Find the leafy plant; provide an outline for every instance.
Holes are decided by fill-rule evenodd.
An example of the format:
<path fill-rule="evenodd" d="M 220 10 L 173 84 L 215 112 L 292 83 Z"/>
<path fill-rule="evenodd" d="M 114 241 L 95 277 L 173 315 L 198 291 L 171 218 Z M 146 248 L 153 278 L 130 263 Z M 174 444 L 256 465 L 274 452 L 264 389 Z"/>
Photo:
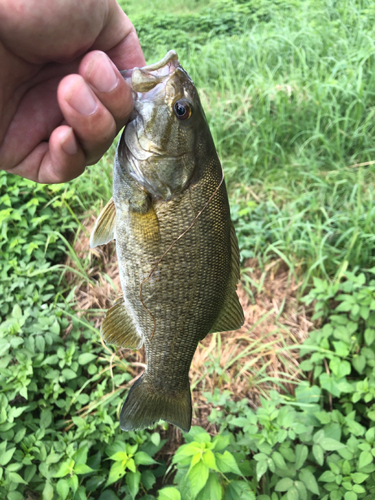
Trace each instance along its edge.
<path fill-rule="evenodd" d="M 185 435 L 187 444 L 180 446 L 174 456 L 172 461 L 176 466 L 177 472 L 175 480 L 178 484 L 182 499 L 193 499 L 204 500 L 208 498 L 217 499 L 225 498 L 229 500 L 239 498 L 256 499 L 251 487 L 244 477 L 251 474 L 250 464 L 243 452 L 232 453 L 229 451 L 231 438 L 231 434 L 221 435 L 216 435 L 212 440 L 210 435 L 200 427 L 193 427 L 189 433 Z"/>
<path fill-rule="evenodd" d="M 230 445 L 233 452 L 250 453 L 248 473 L 258 490 L 257 500 L 322 499 L 371 499 L 375 491 L 375 469 L 373 454 L 375 427 L 368 429 L 356 422 L 354 412 L 326 411 L 323 406 L 322 389 L 302 382 L 296 390 L 295 400 L 283 397 L 275 392 L 270 394 L 270 400 L 261 400 L 262 405 L 255 412 L 248 407 L 246 400 L 236 403 L 225 397 L 225 404 L 218 393 L 208 398 L 212 404 L 221 406 L 215 408 L 209 417 L 210 421 L 220 424 L 220 436 L 229 431 L 232 435 Z"/>
<path fill-rule="evenodd" d="M 156 476 L 149 469 L 156 462 L 151 458 L 164 444 L 158 433 L 124 433 L 119 430 L 118 409 L 122 402 L 126 384 L 131 378 L 126 361 L 113 361 L 118 373 L 112 377 L 110 372 L 111 356 L 101 345 L 98 331 L 75 314 L 70 305 L 72 293 L 66 295 L 61 277 L 64 268 L 56 264 L 61 262 L 66 254 L 66 239 L 59 236 L 76 230 L 78 224 L 69 206 L 76 198 L 75 190 L 64 186 L 43 186 L 0 172 L 0 212 L 2 236 L 0 243 L 0 312 L 1 316 L 0 337 L 0 499 L 21 500 L 29 494 L 38 495 L 44 500 L 56 498 L 83 499 L 102 488 L 104 497 L 112 493 L 112 499 L 117 497 L 111 486 L 116 480 L 117 490 L 134 499 L 139 488 L 144 492 L 152 488 Z M 114 460 L 113 467 L 104 458 L 106 454 Z M 115 480 L 116 464 L 121 473 Z M 158 475 L 163 474 L 163 465 L 159 465 Z M 130 458 L 127 462 L 121 453 L 127 453 Z M 126 474 L 125 483 L 121 485 L 121 477 Z"/>

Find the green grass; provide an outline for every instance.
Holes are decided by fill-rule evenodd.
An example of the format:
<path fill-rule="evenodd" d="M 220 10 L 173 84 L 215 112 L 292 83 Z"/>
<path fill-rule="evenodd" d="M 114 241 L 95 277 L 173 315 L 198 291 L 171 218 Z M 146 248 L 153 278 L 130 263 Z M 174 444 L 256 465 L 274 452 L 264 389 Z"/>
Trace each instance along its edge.
<path fill-rule="evenodd" d="M 119 3 L 127 15 L 131 18 L 140 14 L 141 13 L 146 13 L 150 11 L 164 13 L 169 13 L 172 9 L 173 14 L 189 13 L 198 11 L 210 4 L 216 3 L 212 1 L 192 0 L 174 0 L 173 5 L 172 6 L 170 0 L 143 0 L 135 1 L 119 0 Z M 179 22 L 177 18 L 175 22 Z"/>

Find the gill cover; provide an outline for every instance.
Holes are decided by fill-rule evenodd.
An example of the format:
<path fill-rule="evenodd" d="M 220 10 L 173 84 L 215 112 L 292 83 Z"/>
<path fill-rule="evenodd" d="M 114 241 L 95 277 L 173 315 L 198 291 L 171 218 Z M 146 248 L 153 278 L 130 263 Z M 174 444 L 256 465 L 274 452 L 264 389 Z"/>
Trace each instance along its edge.
<path fill-rule="evenodd" d="M 130 83 L 135 98 L 134 105 L 133 120 L 127 125 L 119 152 L 119 162 L 127 168 L 127 173 L 154 197 L 168 200 L 185 189 L 192 177 L 196 164 L 195 153 L 200 121 L 205 119 L 195 88 L 189 76 L 180 65 L 175 52 L 171 50 L 160 62 L 143 68 L 136 68 L 132 71 Z"/>

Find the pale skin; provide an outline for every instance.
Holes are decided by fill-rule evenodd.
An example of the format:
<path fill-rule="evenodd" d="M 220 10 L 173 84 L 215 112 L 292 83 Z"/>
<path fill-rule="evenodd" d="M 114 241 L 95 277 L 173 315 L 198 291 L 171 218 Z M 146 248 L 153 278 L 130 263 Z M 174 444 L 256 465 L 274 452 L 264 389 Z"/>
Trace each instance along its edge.
<path fill-rule="evenodd" d="M 134 28 L 115 0 L 0 0 L 0 168 L 7 171 L 41 183 L 57 183 L 69 181 L 82 173 L 87 165 L 95 164 L 109 147 L 117 133 L 129 119 L 133 105 L 130 89 L 120 74 L 119 70 L 145 66 L 145 61 Z"/>

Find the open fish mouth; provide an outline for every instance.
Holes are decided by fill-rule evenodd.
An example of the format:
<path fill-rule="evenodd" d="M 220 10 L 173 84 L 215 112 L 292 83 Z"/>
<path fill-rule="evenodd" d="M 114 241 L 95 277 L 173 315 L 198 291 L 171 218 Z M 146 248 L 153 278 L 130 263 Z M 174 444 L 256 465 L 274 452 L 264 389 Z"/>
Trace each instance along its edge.
<path fill-rule="evenodd" d="M 139 68 L 134 68 L 129 70 L 125 70 L 120 72 L 135 93 L 139 93 L 143 94 L 152 90 L 159 84 L 165 82 L 176 69 L 179 65 L 177 53 L 173 49 L 166 54 L 166 56 L 156 63 Z M 142 97 L 137 95 L 137 98 Z"/>
<path fill-rule="evenodd" d="M 177 53 L 172 49 L 160 61 L 142 68 L 135 68 L 128 70 L 121 71 L 121 73 L 133 91 L 134 107 L 125 134 L 125 140 L 129 149 L 137 160 L 146 160 L 153 155 L 164 156 L 165 152 L 161 150 L 158 146 L 151 141 L 146 145 L 139 138 L 136 128 L 133 129 L 132 124 L 136 118 L 143 123 L 142 115 L 137 108 L 137 102 L 142 101 L 153 100 L 159 92 L 164 92 L 165 83 L 175 71 L 179 64 Z"/>

